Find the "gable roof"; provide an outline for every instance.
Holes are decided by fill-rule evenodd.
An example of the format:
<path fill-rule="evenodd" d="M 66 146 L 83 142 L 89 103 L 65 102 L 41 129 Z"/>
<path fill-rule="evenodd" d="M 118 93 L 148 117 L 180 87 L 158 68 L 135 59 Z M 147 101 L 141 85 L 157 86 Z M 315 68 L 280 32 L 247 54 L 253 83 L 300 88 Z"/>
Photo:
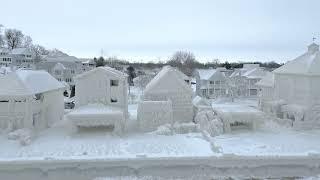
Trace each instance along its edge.
<path fill-rule="evenodd" d="M 148 83 L 144 92 L 145 94 L 148 93 L 162 93 L 174 91 L 177 92 L 183 92 L 192 93 L 192 90 L 190 86 L 185 82 L 180 73 L 183 73 L 178 70 L 170 66 L 164 66 L 160 72 Z"/>
<path fill-rule="evenodd" d="M 266 74 L 266 70 L 265 72 L 262 68 L 258 67 L 259 68 L 256 68 L 246 71 L 242 76 L 246 77 L 250 79 L 259 79 L 263 78 Z"/>
<path fill-rule="evenodd" d="M 0 89 L 0 96 L 24 96 L 51 91 L 54 90 L 66 88 L 63 84 L 58 81 L 48 73 L 44 71 L 19 70 L 16 71 L 0 77 L 0 84 L 6 84 L 6 86 L 1 86 Z"/>
<path fill-rule="evenodd" d="M 31 52 L 26 48 L 15 48 L 11 50 L 11 54 L 15 55 L 24 54 L 31 54 Z"/>
<path fill-rule="evenodd" d="M 308 52 L 307 52 L 293 60 L 289 61 L 284 65 L 274 70 L 274 73 L 279 74 L 291 74 L 310 75 L 315 75 L 320 76 L 320 55 L 319 46 L 314 43 L 308 46 Z"/>
<path fill-rule="evenodd" d="M 216 69 L 196 69 L 196 70 L 198 73 L 201 80 L 207 80 L 211 78 L 217 71 Z"/>
<path fill-rule="evenodd" d="M 274 85 L 274 74 L 271 72 L 267 72 L 265 76 L 259 81 L 254 85 L 265 87 L 273 87 Z"/>
<path fill-rule="evenodd" d="M 125 79 L 129 76 L 128 75 L 122 72 L 110 67 L 105 66 L 103 67 L 98 67 L 91 70 L 78 75 L 73 78 L 78 79 L 80 79 L 86 77 L 91 74 L 94 73 L 99 72 L 97 71 L 102 71 L 113 74 L 115 76 L 121 79 Z"/>

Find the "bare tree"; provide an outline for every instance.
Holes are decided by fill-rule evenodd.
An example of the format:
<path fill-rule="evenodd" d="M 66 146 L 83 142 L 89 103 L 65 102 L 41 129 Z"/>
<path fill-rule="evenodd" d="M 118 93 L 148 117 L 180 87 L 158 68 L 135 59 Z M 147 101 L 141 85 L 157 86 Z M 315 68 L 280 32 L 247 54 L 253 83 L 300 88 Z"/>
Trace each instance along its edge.
<path fill-rule="evenodd" d="M 0 25 L 0 47 L 4 47 L 5 42 L 4 41 L 4 36 L 2 34 L 2 28 L 4 27 L 1 23 Z"/>
<path fill-rule="evenodd" d="M 6 29 L 5 32 L 5 40 L 8 47 L 9 48 L 13 49 L 16 48 L 20 47 L 22 45 L 24 36 L 22 32 L 20 30 L 12 29 Z"/>
<path fill-rule="evenodd" d="M 133 79 L 134 85 L 138 87 L 141 91 L 143 91 L 148 83 L 152 80 L 153 76 L 151 75 L 145 74 L 147 75 L 141 75 Z"/>
<path fill-rule="evenodd" d="M 193 53 L 185 51 L 176 51 L 168 62 L 169 65 L 177 67 L 183 72 L 187 75 L 191 75 L 193 70 L 195 67 L 195 65 L 197 62 Z"/>
<path fill-rule="evenodd" d="M 44 46 L 38 45 L 31 45 L 30 49 L 32 53 L 33 53 L 35 57 L 35 61 L 37 62 L 41 61 L 42 55 L 48 55 L 49 53 L 50 52 L 43 47 Z"/>
<path fill-rule="evenodd" d="M 30 48 L 31 50 L 33 43 L 31 42 L 33 42 L 32 38 L 29 36 L 24 36 L 23 41 L 23 42 L 22 46 L 28 48 Z"/>

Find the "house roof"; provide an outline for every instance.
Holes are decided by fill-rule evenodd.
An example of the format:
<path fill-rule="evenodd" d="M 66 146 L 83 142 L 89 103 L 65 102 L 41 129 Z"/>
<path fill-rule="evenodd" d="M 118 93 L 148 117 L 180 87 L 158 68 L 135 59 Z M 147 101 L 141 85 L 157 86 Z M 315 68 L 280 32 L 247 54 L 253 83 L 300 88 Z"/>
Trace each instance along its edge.
<path fill-rule="evenodd" d="M 80 79 L 85 77 L 93 73 L 100 71 L 104 71 L 112 74 L 117 77 L 121 79 L 126 79 L 128 75 L 122 72 L 110 67 L 105 66 L 103 67 L 98 67 L 91 70 L 78 75 L 73 78 L 77 79 Z"/>
<path fill-rule="evenodd" d="M 0 77 L 0 84 L 6 84 L 6 86 L 1 86 L 0 89 L 0 96 L 24 96 L 51 91 L 54 90 L 66 88 L 63 84 L 58 81 L 48 73 L 44 71 L 19 70 L 16 71 Z"/>
<path fill-rule="evenodd" d="M 271 72 L 267 72 L 265 76 L 259 81 L 255 84 L 258 86 L 267 87 L 273 87 L 274 85 L 274 74 Z"/>
<path fill-rule="evenodd" d="M 217 71 L 216 69 L 196 69 L 197 73 L 198 72 L 200 79 L 205 80 L 207 80 L 211 78 Z"/>
<path fill-rule="evenodd" d="M 158 93 L 159 92 L 163 93 L 172 91 L 193 93 L 191 88 L 184 80 L 181 75 L 180 71 L 170 66 L 164 66 L 161 71 L 148 83 L 144 92 L 145 94 L 154 92 Z"/>
<path fill-rule="evenodd" d="M 293 60 L 289 61 L 284 65 L 274 70 L 274 73 L 279 74 L 292 74 L 311 75 L 315 75 L 320 76 L 320 56 L 319 45 L 312 43 L 312 44 L 308 46 L 308 51 L 302 55 Z"/>
<path fill-rule="evenodd" d="M 15 48 L 11 50 L 11 54 L 15 55 L 24 54 L 31 54 L 31 52 L 26 48 Z"/>
<path fill-rule="evenodd" d="M 251 69 L 245 72 L 242 76 L 246 77 L 250 79 L 259 79 L 263 78 L 266 74 L 266 71 L 265 71 L 259 67 L 257 68 Z"/>
<path fill-rule="evenodd" d="M 11 51 L 9 49 L 5 48 L 0 48 L 0 53 L 4 53 L 2 52 L 6 53 L 9 53 Z"/>
<path fill-rule="evenodd" d="M 43 58 L 45 59 L 44 60 L 48 62 L 80 62 L 82 61 L 74 56 L 47 56 Z"/>

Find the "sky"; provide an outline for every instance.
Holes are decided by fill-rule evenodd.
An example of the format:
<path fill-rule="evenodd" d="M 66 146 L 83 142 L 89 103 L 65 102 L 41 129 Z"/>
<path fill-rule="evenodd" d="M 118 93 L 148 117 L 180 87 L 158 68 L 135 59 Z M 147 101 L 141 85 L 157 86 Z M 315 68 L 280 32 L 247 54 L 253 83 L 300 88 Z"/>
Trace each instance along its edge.
<path fill-rule="evenodd" d="M 24 34 L 30 35 L 35 43 L 40 44 L 48 48 L 56 48 L 80 58 L 90 58 L 100 56 L 114 56 L 134 61 L 149 61 L 166 60 L 176 51 L 180 50 L 193 52 L 199 61 L 203 62 L 218 59 L 222 61 L 271 61 L 284 62 L 292 59 L 305 52 L 308 45 L 312 43 L 312 37 L 318 38 L 315 42 L 320 43 L 320 0 L 89 0 L 0 0 L 1 7 L 0 23 L 7 28 L 14 28 L 22 30 Z"/>

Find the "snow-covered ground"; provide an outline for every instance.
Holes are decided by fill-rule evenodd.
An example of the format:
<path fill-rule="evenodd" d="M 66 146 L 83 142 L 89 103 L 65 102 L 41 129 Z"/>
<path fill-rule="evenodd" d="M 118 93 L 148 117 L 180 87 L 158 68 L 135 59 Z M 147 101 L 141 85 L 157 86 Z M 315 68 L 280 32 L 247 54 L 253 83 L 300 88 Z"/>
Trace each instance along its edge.
<path fill-rule="evenodd" d="M 304 156 L 310 154 L 320 154 L 320 130 L 299 131 L 283 128 L 270 128 L 269 125 L 255 131 L 247 129 L 237 130 L 211 138 L 214 145 L 220 149 L 219 153 L 213 151 L 211 145 L 201 133 L 195 133 L 167 135 L 159 135 L 155 133 L 138 133 L 133 131 L 121 136 L 115 135 L 105 129 L 83 130 L 75 132 L 69 124 L 65 121 L 58 124 L 54 127 L 43 131 L 38 136 L 29 146 L 21 146 L 18 141 L 9 140 L 3 133 L 0 137 L 1 148 L 0 149 L 0 160 L 5 161 L 11 160 L 50 159 L 81 159 L 100 158 L 104 159 L 115 158 L 155 157 L 192 157 L 215 156 L 221 156 L 224 154 L 232 154 L 250 156 L 256 156 L 279 155 L 284 156 L 295 155 Z M 258 111 L 254 106 L 254 101 L 245 99 L 234 102 L 221 102 L 214 104 L 225 111 L 245 111 L 251 109 L 251 111 Z M 136 118 L 137 104 L 130 104 L 129 107 L 130 118 L 128 128 L 134 129 Z"/>

